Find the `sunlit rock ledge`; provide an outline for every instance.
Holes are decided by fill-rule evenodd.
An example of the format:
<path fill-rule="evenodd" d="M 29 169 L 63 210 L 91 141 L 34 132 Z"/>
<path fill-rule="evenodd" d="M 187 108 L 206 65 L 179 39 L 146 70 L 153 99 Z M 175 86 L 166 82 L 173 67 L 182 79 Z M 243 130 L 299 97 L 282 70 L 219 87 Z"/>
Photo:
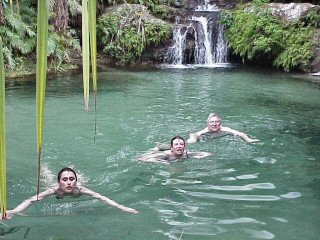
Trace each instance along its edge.
<path fill-rule="evenodd" d="M 271 11 L 274 16 L 277 16 L 284 20 L 291 21 L 295 20 L 299 20 L 304 17 L 311 11 L 315 11 L 319 13 L 320 11 L 320 6 L 311 4 L 309 3 L 291 3 L 287 4 L 277 3 L 270 3 L 268 5 Z"/>

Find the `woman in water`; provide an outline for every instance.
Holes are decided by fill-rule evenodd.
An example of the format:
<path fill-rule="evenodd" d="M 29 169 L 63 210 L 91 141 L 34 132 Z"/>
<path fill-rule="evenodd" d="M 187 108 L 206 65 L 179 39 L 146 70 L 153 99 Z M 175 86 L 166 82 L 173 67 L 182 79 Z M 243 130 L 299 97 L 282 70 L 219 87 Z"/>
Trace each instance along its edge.
<path fill-rule="evenodd" d="M 101 201 L 104 203 L 117 208 L 123 211 L 130 213 L 138 213 L 138 211 L 136 210 L 119 204 L 105 196 L 91 190 L 77 183 L 77 176 L 75 172 L 72 168 L 65 167 L 59 171 L 58 176 L 58 183 L 56 186 L 48 188 L 48 189 L 30 198 L 24 201 L 20 204 L 13 210 L 7 210 L 5 218 L 10 220 L 14 214 L 18 214 L 22 212 L 32 205 L 34 202 L 42 200 L 47 197 L 54 195 L 59 199 L 66 197 L 64 196 L 77 197 L 83 195 L 88 195 Z"/>
<path fill-rule="evenodd" d="M 185 140 L 180 136 L 176 136 L 171 139 L 170 146 L 170 150 L 167 150 L 163 151 L 157 147 L 153 149 L 156 152 L 146 153 L 139 157 L 140 162 L 141 161 L 148 162 L 163 163 L 168 164 L 174 162 L 182 161 L 189 158 L 193 158 L 200 159 L 205 158 L 212 155 L 211 153 L 207 152 L 190 152 L 186 151 L 186 147 Z"/>

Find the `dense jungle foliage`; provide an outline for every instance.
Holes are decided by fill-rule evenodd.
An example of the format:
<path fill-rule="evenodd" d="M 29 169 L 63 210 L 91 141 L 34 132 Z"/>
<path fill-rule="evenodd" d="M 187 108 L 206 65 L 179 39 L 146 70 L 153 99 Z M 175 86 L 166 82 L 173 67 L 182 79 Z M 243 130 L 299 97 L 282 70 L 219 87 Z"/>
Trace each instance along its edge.
<path fill-rule="evenodd" d="M 16 76 L 35 72 L 34 68 L 36 52 L 36 24 L 37 0 L 25 0 L 21 1 L 0 0 L 0 35 L 3 40 L 4 48 L 5 68 L 11 72 L 10 76 Z M 81 55 L 81 19 L 81 0 L 48 0 L 49 14 L 48 67 L 50 71 L 64 71 L 70 68 L 74 64 L 74 60 Z M 115 34 L 109 31 L 100 44 L 106 44 L 104 49 L 111 49 L 107 52 L 112 57 L 116 58 L 119 62 L 127 62 L 130 60 L 137 59 L 146 46 L 159 43 L 162 37 L 167 37 L 169 32 L 168 26 L 153 24 L 147 21 L 143 21 L 139 29 L 135 29 L 126 25 L 120 32 L 115 33 L 119 39 L 116 45 L 114 41 L 109 43 L 107 40 L 109 34 Z M 163 3 L 170 4 L 170 1 L 154 0 L 138 0 L 140 1 L 110 0 L 105 1 L 97 0 L 98 18 L 112 5 L 126 3 L 137 3 L 144 4 L 156 16 L 160 18 L 165 18 L 167 14 L 167 10 L 161 6 Z M 112 21 L 116 25 L 112 26 L 108 23 L 109 30 L 119 27 L 119 23 Z M 120 49 L 121 44 L 127 44 L 127 49 Z M 111 17 L 112 20 L 123 16 L 116 15 Z M 106 17 L 101 21 L 107 21 Z M 126 56 L 121 55 L 126 52 Z M 143 34 L 139 31 L 144 30 Z M 137 39 L 139 34 L 140 39 Z"/>
<path fill-rule="evenodd" d="M 36 51 L 36 36 L 37 24 L 36 20 L 37 12 L 37 1 L 28 0 L 22 1 L 14 1 L 11 6 L 10 1 L 6 0 L 0 4 L 0 35 L 3 40 L 4 48 L 5 67 L 12 72 L 14 77 L 16 71 L 23 74 L 28 72 L 32 72 L 34 68 Z M 79 9 L 81 8 L 78 1 L 49 1 L 49 21 L 50 25 L 48 41 L 48 68 L 57 71 L 62 71 L 70 64 L 73 52 L 80 53 L 81 49 L 80 42 L 75 30 L 68 26 L 69 16 L 75 16 L 80 13 Z"/>
<path fill-rule="evenodd" d="M 156 20 L 138 5 L 135 9 L 133 4 L 130 8 L 125 5 L 120 5 L 123 7 L 113 8 L 105 14 L 99 18 L 98 33 L 101 37 L 101 39 L 105 53 L 117 60 L 117 63 L 126 64 L 133 62 L 140 58 L 146 47 L 153 45 L 157 45 L 169 38 L 172 30 L 170 25 L 163 21 Z"/>
<path fill-rule="evenodd" d="M 300 21 L 284 22 L 272 15 L 270 11 L 266 6 L 267 1 L 261 0 L 255 0 L 251 6 L 244 4 L 239 6 L 234 10 L 228 10 L 224 12 L 222 21 L 227 28 L 226 35 L 230 48 L 242 58 L 243 62 L 254 59 L 257 60 L 270 60 L 274 66 L 282 68 L 287 71 L 295 68 L 299 66 L 303 68 L 308 63 L 312 56 L 312 45 L 313 47 L 312 36 L 314 31 L 320 24 L 320 17 L 318 13 L 314 12 L 310 12 L 305 18 Z"/>

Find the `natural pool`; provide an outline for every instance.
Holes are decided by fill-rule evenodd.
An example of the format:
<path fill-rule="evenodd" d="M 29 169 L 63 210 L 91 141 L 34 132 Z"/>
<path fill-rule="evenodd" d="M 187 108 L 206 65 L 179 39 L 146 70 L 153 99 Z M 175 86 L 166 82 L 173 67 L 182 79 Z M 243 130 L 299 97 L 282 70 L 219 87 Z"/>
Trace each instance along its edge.
<path fill-rule="evenodd" d="M 71 77 L 61 77 L 48 81 L 41 185 L 43 190 L 48 184 L 56 182 L 56 174 L 63 166 L 73 166 L 86 186 L 111 198 L 118 202 L 141 211 L 138 215 L 127 214 L 86 197 L 59 199 L 52 198 L 36 203 L 25 212 L 27 216 L 17 216 L 0 224 L 0 239 L 46 239 L 50 240 L 75 239 L 133 239 L 180 239 L 187 240 L 224 239 L 246 239 L 317 240 L 320 235 L 320 93 L 319 86 L 292 75 L 268 70 L 247 69 L 239 67 L 230 68 L 162 69 L 138 71 L 107 69 L 99 73 L 99 87 L 97 111 L 98 134 L 93 145 L 93 136 L 95 116 L 92 97 L 90 113 L 85 112 L 82 97 L 82 77 L 77 74 Z M 8 209 L 13 208 L 22 201 L 36 193 L 37 168 L 35 118 L 35 82 L 21 85 L 13 84 L 7 87 L 7 147 Z M 171 137 L 178 134 L 187 137 L 189 132 L 203 128 L 209 112 L 217 112 L 222 117 L 223 125 L 242 131 L 260 139 L 261 143 L 247 144 L 240 139 L 228 136 L 188 146 L 188 150 L 213 152 L 214 156 L 201 160 L 191 159 L 178 163 L 166 165 L 137 162 L 137 157 L 158 142 L 168 142 Z"/>

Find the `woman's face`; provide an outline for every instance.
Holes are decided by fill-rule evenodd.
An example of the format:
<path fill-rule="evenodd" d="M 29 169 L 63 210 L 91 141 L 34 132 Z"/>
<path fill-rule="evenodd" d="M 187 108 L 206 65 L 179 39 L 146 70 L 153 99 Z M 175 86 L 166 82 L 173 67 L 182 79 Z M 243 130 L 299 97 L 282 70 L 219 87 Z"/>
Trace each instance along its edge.
<path fill-rule="evenodd" d="M 214 132 L 216 132 L 220 131 L 221 121 L 218 117 L 214 116 L 210 118 L 209 117 L 208 126 L 207 124 L 209 131 Z"/>
<path fill-rule="evenodd" d="M 68 193 L 72 193 L 75 187 L 77 182 L 76 177 L 74 173 L 70 171 L 64 171 L 63 173 L 62 171 L 61 177 L 59 181 L 59 187 L 63 192 Z"/>

